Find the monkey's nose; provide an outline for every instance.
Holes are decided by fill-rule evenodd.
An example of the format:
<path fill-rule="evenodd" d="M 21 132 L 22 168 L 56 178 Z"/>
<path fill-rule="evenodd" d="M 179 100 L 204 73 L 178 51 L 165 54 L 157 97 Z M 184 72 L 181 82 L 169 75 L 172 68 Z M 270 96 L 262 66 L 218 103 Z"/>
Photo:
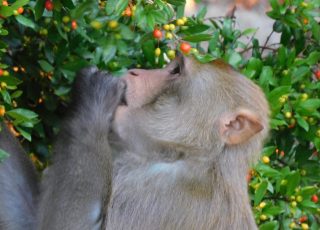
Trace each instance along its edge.
<path fill-rule="evenodd" d="M 129 75 L 135 76 L 139 76 L 139 72 L 137 70 L 133 69 L 131 70 L 129 70 L 128 74 L 129 72 Z"/>

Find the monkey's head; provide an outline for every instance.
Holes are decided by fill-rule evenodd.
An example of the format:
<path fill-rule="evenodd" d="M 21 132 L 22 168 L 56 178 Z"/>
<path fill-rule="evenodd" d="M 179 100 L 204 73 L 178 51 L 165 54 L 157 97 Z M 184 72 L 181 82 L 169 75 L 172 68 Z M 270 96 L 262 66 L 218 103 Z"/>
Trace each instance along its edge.
<path fill-rule="evenodd" d="M 220 150 L 226 147 L 242 146 L 246 148 L 251 144 L 260 146 L 268 131 L 268 106 L 265 97 L 260 88 L 226 64 L 219 60 L 206 64 L 201 64 L 191 58 L 187 58 L 180 55 L 165 68 L 153 70 L 135 69 L 130 70 L 123 78 L 126 84 L 126 90 L 122 102 L 116 110 L 113 128 L 123 142 L 131 148 L 137 149 L 160 148 L 164 146 L 184 151 L 197 153 Z"/>

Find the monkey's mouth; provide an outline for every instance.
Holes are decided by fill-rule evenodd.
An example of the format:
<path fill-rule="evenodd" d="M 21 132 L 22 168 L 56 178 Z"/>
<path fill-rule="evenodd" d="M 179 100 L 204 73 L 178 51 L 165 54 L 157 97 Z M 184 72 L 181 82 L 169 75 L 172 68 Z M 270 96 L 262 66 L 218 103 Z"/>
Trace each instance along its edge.
<path fill-rule="evenodd" d="M 126 95 L 127 89 L 127 84 L 124 80 L 125 84 L 124 89 L 122 93 L 120 101 L 119 106 L 128 106 L 127 101 Z"/>

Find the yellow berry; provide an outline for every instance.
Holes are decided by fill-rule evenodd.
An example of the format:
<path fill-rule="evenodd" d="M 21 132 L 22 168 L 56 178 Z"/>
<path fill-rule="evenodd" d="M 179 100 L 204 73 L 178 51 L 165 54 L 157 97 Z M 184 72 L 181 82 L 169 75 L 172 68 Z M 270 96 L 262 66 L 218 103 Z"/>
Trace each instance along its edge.
<path fill-rule="evenodd" d="M 302 202 L 303 201 L 303 197 L 299 195 L 299 196 L 296 197 L 296 201 L 298 202 Z"/>
<path fill-rule="evenodd" d="M 114 29 L 118 27 L 118 22 L 114 20 L 110 20 L 112 21 L 109 21 L 108 26 L 110 29 Z"/>
<path fill-rule="evenodd" d="M 191 51 L 191 53 L 196 54 L 200 53 L 199 52 L 198 49 L 194 48 L 192 48 Z"/>
<path fill-rule="evenodd" d="M 283 187 L 284 186 L 288 184 L 288 181 L 284 179 L 283 180 L 282 179 L 280 183 Z"/>
<path fill-rule="evenodd" d="M 6 70 L 3 71 L 3 76 L 9 76 L 9 72 Z"/>
<path fill-rule="evenodd" d="M 260 220 L 264 221 L 267 220 L 268 217 L 266 215 L 262 214 L 261 216 L 260 214 Z"/>
<path fill-rule="evenodd" d="M 155 51 L 155 56 L 159 57 L 161 54 L 161 49 L 160 48 L 156 48 Z"/>
<path fill-rule="evenodd" d="M 302 3 L 300 5 L 305 8 L 308 7 L 308 3 L 304 2 L 300 2 Z"/>
<path fill-rule="evenodd" d="M 167 24 L 166 23 L 163 27 L 163 29 L 167 31 L 170 30 L 170 26 Z"/>
<path fill-rule="evenodd" d="M 263 209 L 266 205 L 266 202 L 262 202 L 259 204 L 259 208 Z"/>
<path fill-rule="evenodd" d="M 184 22 L 185 24 L 188 20 L 188 18 L 187 17 L 183 17 L 182 19 Z"/>
<path fill-rule="evenodd" d="M 184 23 L 183 19 L 179 19 L 176 21 L 176 25 L 179 26 L 183 26 L 184 24 Z"/>
<path fill-rule="evenodd" d="M 176 55 L 175 50 L 170 50 L 167 52 L 167 57 L 168 55 L 169 59 L 171 59 L 171 60 L 175 58 Z"/>
<path fill-rule="evenodd" d="M 302 95 L 301 93 L 301 100 L 303 101 L 307 100 L 309 96 L 308 95 L 307 93 L 303 93 Z"/>
<path fill-rule="evenodd" d="M 304 223 L 303 224 L 302 222 L 301 227 L 303 230 L 308 230 L 309 228 L 308 224 Z"/>
<path fill-rule="evenodd" d="M 291 222 L 289 226 L 289 228 L 293 229 L 296 228 L 296 224 L 293 222 Z"/>
<path fill-rule="evenodd" d="M 262 162 L 266 164 L 269 164 L 270 162 L 270 158 L 267 156 L 263 156 L 262 158 Z"/>
<path fill-rule="evenodd" d="M 169 29 L 172 31 L 176 30 L 175 29 L 175 25 L 173 24 L 169 24 Z"/>
<path fill-rule="evenodd" d="M 169 32 L 167 32 L 165 36 L 167 40 L 168 38 L 169 40 L 173 38 L 173 34 Z"/>
<path fill-rule="evenodd" d="M 316 136 L 319 137 L 320 137 L 320 130 L 319 128 L 316 132 Z"/>
<path fill-rule="evenodd" d="M 285 112 L 285 114 L 284 114 L 287 119 L 292 118 L 292 113 L 290 112 Z"/>
<path fill-rule="evenodd" d="M 7 85 L 5 82 L 1 82 L 0 86 L 1 86 L 2 89 L 6 89 Z"/>
<path fill-rule="evenodd" d="M 68 16 L 63 16 L 62 20 L 64 24 L 65 22 L 65 24 L 68 23 L 70 21 L 70 17 Z"/>
<path fill-rule="evenodd" d="M 291 203 L 291 207 L 295 208 L 297 206 L 297 202 L 296 201 L 292 201 Z"/>
<path fill-rule="evenodd" d="M 96 20 L 95 20 L 90 23 L 91 27 L 97 30 L 102 28 L 103 24 L 102 26 L 102 23 Z"/>

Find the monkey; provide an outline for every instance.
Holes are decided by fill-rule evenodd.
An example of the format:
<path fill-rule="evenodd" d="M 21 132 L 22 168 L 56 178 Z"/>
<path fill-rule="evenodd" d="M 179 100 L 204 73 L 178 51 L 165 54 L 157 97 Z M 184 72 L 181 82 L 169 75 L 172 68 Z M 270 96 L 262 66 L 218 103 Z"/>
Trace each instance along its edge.
<path fill-rule="evenodd" d="M 17 139 L 11 134 L 4 122 L 0 122 L 0 148 L 10 155 L 0 163 L 0 230 L 31 230 L 35 229 L 36 203 L 37 205 L 36 199 L 39 195 L 39 177 L 35 169 Z"/>
<path fill-rule="evenodd" d="M 76 80 L 73 95 L 72 103 L 69 110 L 70 112 L 65 119 L 54 149 L 53 165 L 48 170 L 45 174 L 42 186 L 37 219 L 36 229 L 100 229 L 104 222 L 107 207 L 102 205 L 107 203 L 111 193 L 111 179 L 112 173 L 111 150 L 108 142 L 108 138 L 110 127 L 114 112 L 120 101 L 125 84 L 117 78 L 110 77 L 111 75 L 101 71 L 94 67 L 88 67 L 80 71 Z"/>
<path fill-rule="evenodd" d="M 165 230 L 194 230 L 257 229 L 251 209 L 247 188 L 246 175 L 250 166 L 256 162 L 269 130 L 269 107 L 261 88 L 219 59 L 206 64 L 200 64 L 193 59 L 180 54 L 163 69 L 132 69 L 119 79 L 92 67 L 81 71 L 76 80 L 74 91 L 74 102 L 70 108 L 70 114 L 64 124 L 54 148 L 54 159 L 44 176 L 37 209 L 36 230 L 45 229 Z"/>

